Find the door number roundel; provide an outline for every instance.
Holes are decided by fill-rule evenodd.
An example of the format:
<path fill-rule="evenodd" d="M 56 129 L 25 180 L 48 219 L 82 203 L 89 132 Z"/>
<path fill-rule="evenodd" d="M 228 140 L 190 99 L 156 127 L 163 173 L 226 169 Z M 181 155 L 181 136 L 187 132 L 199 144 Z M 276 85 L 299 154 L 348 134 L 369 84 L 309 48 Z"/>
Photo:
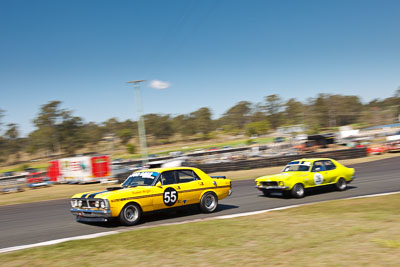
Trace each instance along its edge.
<path fill-rule="evenodd" d="M 168 206 L 172 206 L 177 203 L 178 197 L 178 193 L 174 188 L 170 187 L 169 187 L 165 189 L 163 196 L 163 200 L 165 205 Z"/>
<path fill-rule="evenodd" d="M 322 184 L 323 180 L 323 176 L 319 173 L 315 173 L 314 176 L 314 181 L 316 185 L 318 185 Z"/>

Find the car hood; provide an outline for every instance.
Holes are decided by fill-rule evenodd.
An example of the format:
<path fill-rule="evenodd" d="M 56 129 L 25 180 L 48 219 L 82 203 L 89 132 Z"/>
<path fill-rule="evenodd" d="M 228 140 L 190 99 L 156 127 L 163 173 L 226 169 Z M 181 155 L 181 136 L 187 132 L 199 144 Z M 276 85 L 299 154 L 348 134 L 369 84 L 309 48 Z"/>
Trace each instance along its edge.
<path fill-rule="evenodd" d="M 150 193 L 152 187 L 150 186 L 137 186 L 135 187 L 126 188 L 118 187 L 113 187 L 102 190 L 85 192 L 74 195 L 72 198 L 111 198 L 118 195 L 122 194 L 125 195 L 138 195 L 143 194 Z"/>
<path fill-rule="evenodd" d="M 303 175 L 307 175 L 307 172 L 284 172 L 286 173 L 282 173 L 273 175 L 269 175 L 260 177 L 255 180 L 256 182 L 265 181 L 284 181 L 293 177 L 298 177 Z"/>

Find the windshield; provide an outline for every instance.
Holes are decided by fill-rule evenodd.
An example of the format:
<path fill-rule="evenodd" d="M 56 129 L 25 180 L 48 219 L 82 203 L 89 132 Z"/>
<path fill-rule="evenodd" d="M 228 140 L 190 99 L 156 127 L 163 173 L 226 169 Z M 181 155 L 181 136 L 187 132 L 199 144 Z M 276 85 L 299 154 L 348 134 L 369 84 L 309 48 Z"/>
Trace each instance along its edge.
<path fill-rule="evenodd" d="M 296 171 L 309 171 L 310 166 L 304 165 L 287 165 L 283 170 L 283 172 Z"/>
<path fill-rule="evenodd" d="M 147 185 L 152 185 L 158 176 L 160 174 L 157 172 L 135 172 L 126 179 L 122 185 L 123 187 L 140 186 Z"/>

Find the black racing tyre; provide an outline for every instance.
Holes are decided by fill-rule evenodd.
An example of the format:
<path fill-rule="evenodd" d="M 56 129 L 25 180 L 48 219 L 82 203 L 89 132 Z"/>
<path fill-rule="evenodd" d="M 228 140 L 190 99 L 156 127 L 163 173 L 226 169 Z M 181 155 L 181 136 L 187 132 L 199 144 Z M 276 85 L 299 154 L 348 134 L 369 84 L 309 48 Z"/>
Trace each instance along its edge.
<path fill-rule="evenodd" d="M 291 191 L 291 196 L 296 198 L 300 198 L 304 197 L 305 193 L 305 190 L 303 185 L 299 183 L 294 185 Z"/>
<path fill-rule="evenodd" d="M 131 226 L 137 224 L 140 220 L 142 213 L 140 206 L 134 203 L 129 203 L 124 207 L 120 213 L 119 217 L 119 221 L 124 225 Z"/>
<path fill-rule="evenodd" d="M 204 194 L 201 199 L 199 205 L 200 210 L 205 213 L 209 213 L 214 212 L 218 205 L 218 199 L 214 192 L 208 192 Z"/>
<path fill-rule="evenodd" d="M 340 178 L 336 183 L 335 186 L 338 191 L 344 191 L 347 187 L 347 183 L 345 179 L 344 178 Z"/>
<path fill-rule="evenodd" d="M 267 197 L 271 196 L 270 195 L 270 192 L 267 190 L 262 190 L 263 195 Z"/>

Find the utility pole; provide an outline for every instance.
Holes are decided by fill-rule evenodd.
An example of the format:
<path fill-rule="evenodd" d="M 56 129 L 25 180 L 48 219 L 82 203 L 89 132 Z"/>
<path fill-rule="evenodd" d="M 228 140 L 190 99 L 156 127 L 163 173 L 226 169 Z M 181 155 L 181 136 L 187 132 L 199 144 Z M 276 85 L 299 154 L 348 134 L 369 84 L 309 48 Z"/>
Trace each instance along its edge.
<path fill-rule="evenodd" d="M 140 83 L 145 82 L 145 80 L 137 80 L 133 81 L 129 81 L 128 83 L 132 83 L 134 88 L 136 101 L 137 108 L 138 124 L 138 130 L 140 143 L 142 158 L 142 164 L 143 166 L 147 165 L 148 160 L 146 136 L 145 127 L 144 121 L 142 113 L 142 104 L 140 88 Z"/>

